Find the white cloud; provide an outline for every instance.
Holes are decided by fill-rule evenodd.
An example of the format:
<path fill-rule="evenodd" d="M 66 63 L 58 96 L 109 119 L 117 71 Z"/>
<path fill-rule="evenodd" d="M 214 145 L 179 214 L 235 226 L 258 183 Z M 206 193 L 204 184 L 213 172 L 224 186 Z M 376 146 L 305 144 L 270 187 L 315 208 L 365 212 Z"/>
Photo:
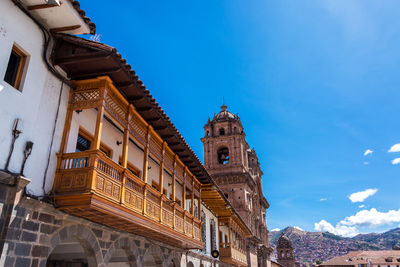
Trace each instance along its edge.
<path fill-rule="evenodd" d="M 400 152 L 400 143 L 393 145 L 389 150 L 388 152 Z"/>
<path fill-rule="evenodd" d="M 335 227 L 331 224 L 325 220 L 321 220 L 319 223 L 315 223 L 313 228 L 317 231 L 322 232 L 329 232 L 338 235 L 346 237 L 351 237 L 355 236 L 360 233 L 356 227 L 351 227 L 339 224 L 339 222 Z"/>
<path fill-rule="evenodd" d="M 378 190 L 379 189 L 367 189 L 365 190 L 360 192 L 352 193 L 349 197 L 349 198 L 353 203 L 356 202 L 362 202 L 369 197 L 375 194 Z"/>
<path fill-rule="evenodd" d="M 364 152 L 364 156 L 366 156 L 373 153 L 373 151 L 369 149 L 368 149 Z"/>
<path fill-rule="evenodd" d="M 370 163 L 368 162 L 363 162 L 364 165 L 368 165 Z"/>
<path fill-rule="evenodd" d="M 400 163 L 400 158 L 396 158 L 391 161 L 393 165 L 396 165 Z"/>
<path fill-rule="evenodd" d="M 270 232 L 279 231 L 281 230 L 279 228 L 275 228 L 275 229 L 270 230 Z"/>
<path fill-rule="evenodd" d="M 327 198 L 320 198 L 320 200 L 318 201 L 322 202 L 327 200 Z"/>
<path fill-rule="evenodd" d="M 363 204 L 358 206 L 360 207 L 358 208 L 364 208 L 366 206 Z"/>
<path fill-rule="evenodd" d="M 347 237 L 351 237 L 356 235 L 360 233 L 357 227 L 376 227 L 386 225 L 391 225 L 395 224 L 400 223 L 400 210 L 390 210 L 386 212 L 377 211 L 374 207 L 369 210 L 365 209 L 358 212 L 355 215 L 349 216 L 344 219 L 340 221 L 334 226 L 330 223 L 325 220 L 321 220 L 320 222 L 314 224 L 314 230 L 324 232 L 329 232 L 338 235 Z"/>
<path fill-rule="evenodd" d="M 303 229 L 298 226 L 293 226 L 293 228 L 298 229 L 296 230 L 305 231 Z"/>
<path fill-rule="evenodd" d="M 369 210 L 362 210 L 358 212 L 354 215 L 347 217 L 344 220 L 340 221 L 340 225 L 355 226 L 373 226 L 390 225 L 394 223 L 400 223 L 400 210 L 390 210 L 386 212 L 379 212 L 374 207 Z"/>

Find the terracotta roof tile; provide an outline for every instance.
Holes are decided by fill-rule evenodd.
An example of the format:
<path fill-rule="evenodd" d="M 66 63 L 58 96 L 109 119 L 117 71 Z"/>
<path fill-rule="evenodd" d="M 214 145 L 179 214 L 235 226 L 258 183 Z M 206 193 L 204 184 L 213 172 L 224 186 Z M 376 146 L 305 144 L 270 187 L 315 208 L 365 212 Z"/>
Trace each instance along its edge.
<path fill-rule="evenodd" d="M 369 259 L 373 265 L 400 265 L 400 250 L 384 250 L 382 251 L 354 251 L 342 256 L 335 257 L 321 264 L 321 266 L 344 265 L 350 265 L 367 264 Z M 392 257 L 392 263 L 386 260 Z"/>
<path fill-rule="evenodd" d="M 91 22 L 91 20 L 90 18 L 85 16 L 85 11 L 80 8 L 80 4 L 78 1 L 74 0 L 69 0 L 73 6 L 75 10 L 79 13 L 81 17 L 88 26 L 89 26 L 90 30 L 90 34 L 95 34 L 96 32 L 96 27 L 95 23 Z"/>

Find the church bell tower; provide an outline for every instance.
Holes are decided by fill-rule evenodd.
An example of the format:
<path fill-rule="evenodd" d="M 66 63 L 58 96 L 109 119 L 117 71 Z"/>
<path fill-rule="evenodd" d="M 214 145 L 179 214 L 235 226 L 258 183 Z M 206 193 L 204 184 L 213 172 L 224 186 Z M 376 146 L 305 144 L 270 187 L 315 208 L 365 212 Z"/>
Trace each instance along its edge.
<path fill-rule="evenodd" d="M 204 127 L 204 137 L 201 139 L 204 145 L 204 164 L 206 168 L 211 175 L 216 174 L 239 172 L 246 172 L 248 169 L 248 161 L 247 152 L 249 148 L 245 140 L 245 136 L 240 119 L 237 114 L 235 115 L 229 112 L 226 105 L 222 105 L 219 113 L 214 116 L 212 120 L 208 119 L 207 123 Z"/>
<path fill-rule="evenodd" d="M 262 192 L 262 173 L 255 150 L 250 148 L 247 142 L 241 121 L 238 114 L 233 114 L 229 112 L 226 105 L 222 105 L 221 110 L 218 114 L 214 114 L 213 118 L 208 120 L 204 127 L 204 136 L 201 140 L 204 146 L 204 164 L 206 169 L 223 192 L 252 233 L 252 237 L 246 239 L 247 255 L 249 262 L 253 262 L 250 266 L 254 266 L 254 261 L 250 259 L 255 259 L 259 262 L 255 266 L 266 266 L 267 259 L 272 251 L 268 243 L 268 232 L 266 222 L 266 211 L 269 205 Z"/>

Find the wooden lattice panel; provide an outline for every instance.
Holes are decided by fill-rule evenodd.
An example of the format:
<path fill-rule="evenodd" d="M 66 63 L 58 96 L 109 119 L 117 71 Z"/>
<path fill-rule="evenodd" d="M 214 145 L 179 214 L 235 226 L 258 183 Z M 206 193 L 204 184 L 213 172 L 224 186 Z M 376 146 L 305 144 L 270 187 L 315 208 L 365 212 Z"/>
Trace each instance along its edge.
<path fill-rule="evenodd" d="M 137 116 L 133 115 L 129 123 L 129 125 L 130 133 L 143 145 L 145 145 L 146 144 L 145 135 L 146 137 L 147 127 Z"/>
<path fill-rule="evenodd" d="M 105 107 L 106 109 L 122 126 L 127 127 L 126 115 L 128 111 L 126 105 L 125 107 L 123 103 L 120 103 L 112 92 L 110 92 L 106 95 L 105 102 Z"/>
<path fill-rule="evenodd" d="M 100 97 L 100 89 L 96 88 L 97 89 L 83 90 L 75 91 L 72 96 L 70 103 L 70 106 L 74 109 L 85 109 L 95 107 L 99 105 Z"/>
<path fill-rule="evenodd" d="M 172 173 L 173 171 L 173 155 L 169 153 L 166 153 L 164 159 L 164 164 L 167 169 Z"/>
<path fill-rule="evenodd" d="M 162 147 L 162 143 L 158 141 L 158 139 L 153 136 L 151 136 L 149 144 L 150 152 L 160 161 L 161 161 Z"/>

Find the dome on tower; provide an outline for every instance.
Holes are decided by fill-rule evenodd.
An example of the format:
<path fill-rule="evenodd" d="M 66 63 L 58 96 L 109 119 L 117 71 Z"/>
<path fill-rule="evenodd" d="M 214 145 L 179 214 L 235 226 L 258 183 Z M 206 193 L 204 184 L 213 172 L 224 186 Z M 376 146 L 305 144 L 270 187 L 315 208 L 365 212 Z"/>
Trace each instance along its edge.
<path fill-rule="evenodd" d="M 227 106 L 226 105 L 222 105 L 221 107 L 221 111 L 217 114 L 214 116 L 213 121 L 219 121 L 234 120 L 238 118 L 238 116 L 233 114 L 227 110 Z"/>
<path fill-rule="evenodd" d="M 279 239 L 277 244 L 277 248 L 292 248 L 292 246 L 291 242 L 287 236 L 282 233 L 281 237 Z"/>

